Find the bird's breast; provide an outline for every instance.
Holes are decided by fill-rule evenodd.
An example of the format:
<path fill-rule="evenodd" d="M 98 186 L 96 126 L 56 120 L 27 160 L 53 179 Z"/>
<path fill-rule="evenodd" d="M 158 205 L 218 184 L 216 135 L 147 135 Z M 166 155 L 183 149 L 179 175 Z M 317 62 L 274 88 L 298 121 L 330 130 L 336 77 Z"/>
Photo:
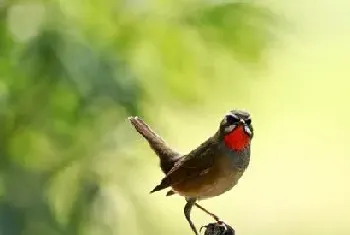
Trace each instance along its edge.
<path fill-rule="evenodd" d="M 237 184 L 243 173 L 242 171 L 232 171 L 230 172 L 226 172 L 215 178 L 215 180 L 210 184 L 204 184 L 200 191 L 198 199 L 202 200 L 208 198 L 218 196 L 230 190 Z"/>
<path fill-rule="evenodd" d="M 229 166 L 234 168 L 238 168 L 244 170 L 247 168 L 250 162 L 250 146 L 242 150 L 238 151 L 234 151 L 230 149 L 223 145 L 219 146 L 219 148 L 222 156 L 223 161 Z"/>

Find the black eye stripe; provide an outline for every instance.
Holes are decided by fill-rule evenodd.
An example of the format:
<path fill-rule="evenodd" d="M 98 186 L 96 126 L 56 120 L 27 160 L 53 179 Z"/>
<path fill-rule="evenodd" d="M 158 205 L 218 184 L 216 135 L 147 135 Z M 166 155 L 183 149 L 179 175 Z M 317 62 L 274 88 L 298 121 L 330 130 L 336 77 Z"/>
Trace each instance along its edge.
<path fill-rule="evenodd" d="M 239 122 L 241 120 L 237 117 L 232 115 L 227 115 L 226 118 L 228 124 L 234 124 Z"/>

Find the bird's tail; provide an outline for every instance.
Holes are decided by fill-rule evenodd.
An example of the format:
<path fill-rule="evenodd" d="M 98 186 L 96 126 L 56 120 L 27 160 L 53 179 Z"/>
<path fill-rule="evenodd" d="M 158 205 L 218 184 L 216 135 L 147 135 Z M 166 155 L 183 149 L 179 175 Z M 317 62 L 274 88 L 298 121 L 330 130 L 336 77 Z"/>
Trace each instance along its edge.
<path fill-rule="evenodd" d="M 160 165 L 163 172 L 165 173 L 169 172 L 172 167 L 173 167 L 175 163 L 181 156 L 179 153 L 170 148 L 166 142 L 158 135 L 141 119 L 137 117 L 129 117 L 128 119 L 130 120 L 131 124 L 135 127 L 136 131 L 142 135 L 148 142 L 150 146 L 159 157 L 160 159 Z"/>

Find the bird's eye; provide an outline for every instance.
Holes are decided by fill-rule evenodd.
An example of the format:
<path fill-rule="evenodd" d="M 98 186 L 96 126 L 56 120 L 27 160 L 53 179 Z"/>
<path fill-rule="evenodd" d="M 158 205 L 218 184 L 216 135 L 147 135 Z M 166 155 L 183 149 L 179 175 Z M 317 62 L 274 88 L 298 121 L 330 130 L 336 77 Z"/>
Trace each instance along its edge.
<path fill-rule="evenodd" d="M 250 119 L 246 119 L 245 122 L 248 126 L 249 125 L 251 124 L 251 119 L 249 118 Z"/>
<path fill-rule="evenodd" d="M 234 124 L 239 122 L 240 121 L 239 118 L 238 118 L 235 116 L 231 115 L 227 115 L 226 118 L 228 124 Z"/>

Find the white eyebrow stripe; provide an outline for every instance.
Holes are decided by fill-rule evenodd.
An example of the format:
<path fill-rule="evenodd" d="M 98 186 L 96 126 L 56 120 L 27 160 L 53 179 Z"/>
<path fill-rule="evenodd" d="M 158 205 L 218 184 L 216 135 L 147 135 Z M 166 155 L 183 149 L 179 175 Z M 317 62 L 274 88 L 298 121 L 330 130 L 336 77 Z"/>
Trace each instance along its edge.
<path fill-rule="evenodd" d="M 228 113 L 226 116 L 226 117 L 229 116 L 233 117 L 239 120 L 240 119 L 237 115 L 232 113 Z"/>
<path fill-rule="evenodd" d="M 231 132 L 233 131 L 233 130 L 236 126 L 237 125 L 232 125 L 225 127 L 225 132 L 228 132 L 226 133 Z"/>

